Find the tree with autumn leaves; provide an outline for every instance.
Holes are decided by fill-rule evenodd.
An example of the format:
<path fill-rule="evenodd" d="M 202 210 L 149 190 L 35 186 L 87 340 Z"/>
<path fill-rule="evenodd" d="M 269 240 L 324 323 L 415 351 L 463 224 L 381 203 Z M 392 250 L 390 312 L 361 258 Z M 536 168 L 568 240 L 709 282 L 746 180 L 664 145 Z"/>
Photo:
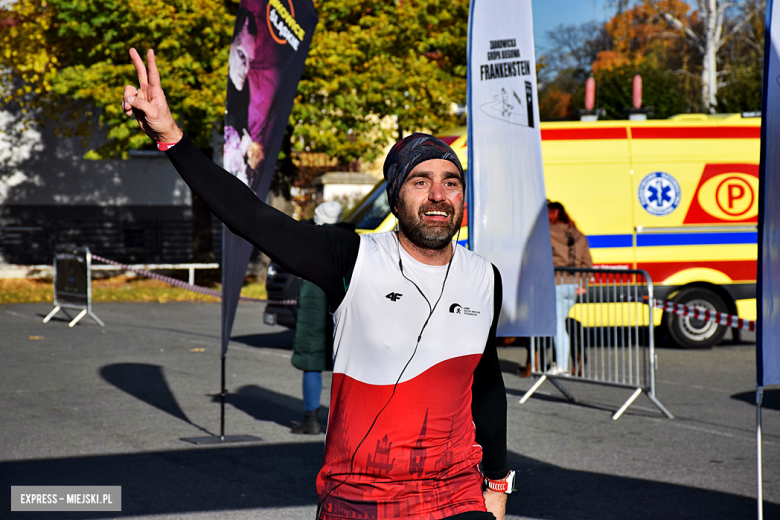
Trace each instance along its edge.
<path fill-rule="evenodd" d="M 215 123 L 224 117 L 228 51 L 233 29 L 235 5 L 215 0 L 142 0 L 131 2 L 112 0 L 18 0 L 11 10 L 0 13 L 0 40 L 3 51 L 0 63 L 7 73 L 4 83 L 10 86 L 5 93 L 5 102 L 16 102 L 42 120 L 53 120 L 61 130 L 83 133 L 95 133 L 96 119 L 106 141 L 89 155 L 95 158 L 122 156 L 130 149 L 148 147 L 148 138 L 137 130 L 137 124 L 123 115 L 119 102 L 123 86 L 137 81 L 127 53 L 131 46 L 142 50 L 153 46 L 158 53 L 158 63 L 163 72 L 167 96 L 175 118 L 185 127 L 199 146 L 208 148 Z"/>
<path fill-rule="evenodd" d="M 345 162 L 358 159 L 373 159 L 384 144 L 398 135 L 401 129 L 407 132 L 421 129 L 436 131 L 459 121 L 450 107 L 454 103 L 466 103 L 466 57 L 468 0 L 444 0 L 377 2 L 361 0 L 316 1 L 320 20 L 300 84 L 292 119 L 295 129 L 293 138 L 312 151 L 325 152 Z M 392 117 L 398 125 L 377 124 L 385 117 Z"/>
<path fill-rule="evenodd" d="M 124 84 L 134 82 L 134 72 L 126 57 L 129 47 L 156 49 L 172 111 L 200 147 L 211 148 L 213 136 L 221 134 L 227 76 L 227 57 L 238 0 L 76 0 L 17 0 L 10 10 L 0 11 L 0 66 L 5 73 L 5 101 L 19 104 L 38 118 L 56 120 L 63 131 L 94 133 L 96 120 L 106 140 L 88 155 L 95 158 L 125 155 L 129 149 L 146 147 L 150 144 L 122 114 L 117 102 Z M 362 0 L 316 0 L 320 18 L 292 112 L 280 173 L 296 176 L 289 154 L 296 152 L 325 153 L 341 167 L 377 157 L 385 145 L 402 131 L 423 130 L 434 131 L 463 121 L 451 111 L 451 104 L 465 102 L 468 0 L 428 0 L 381 2 Z M 696 10 L 681 0 L 616 1 L 617 13 L 607 24 L 561 28 L 550 35 L 554 49 L 539 57 L 542 113 L 549 118 L 570 118 L 575 108 L 581 108 L 585 79 L 593 73 L 599 82 L 598 100 L 611 117 L 621 117 L 631 85 L 624 81 L 639 70 L 645 79 L 645 104 L 654 104 L 658 118 L 680 111 L 711 110 L 713 86 L 704 77 L 715 70 L 715 108 L 728 111 L 758 109 L 762 57 L 763 1 L 696 0 Z M 715 69 L 704 61 L 715 47 Z"/>
<path fill-rule="evenodd" d="M 299 186 L 328 168 L 295 167 L 288 152 L 303 152 L 325 154 L 335 162 L 329 169 L 356 169 L 359 162 L 372 161 L 403 132 L 422 131 L 434 132 L 466 122 L 452 110 L 453 104 L 464 104 L 466 97 L 466 59 L 468 0 L 440 0 L 380 2 L 362 0 L 316 1 L 319 20 L 292 111 L 288 133 L 278 167 L 274 186 L 279 193 L 286 193 L 297 177 Z"/>
<path fill-rule="evenodd" d="M 630 5 L 627 1 L 617 2 L 618 12 L 598 32 L 589 27 L 584 31 L 577 27 L 562 27 L 550 34 L 554 49 L 539 61 L 566 65 L 545 73 L 547 81 L 542 85 L 541 104 L 548 118 L 560 118 L 562 113 L 570 116 L 574 109 L 582 107 L 584 84 L 582 77 L 593 74 L 597 81 L 600 106 L 606 109 L 609 117 L 623 117 L 621 109 L 630 106 L 630 78 L 637 72 L 642 73 L 646 105 L 655 105 L 657 117 L 667 117 L 677 112 L 751 111 L 760 110 L 760 91 L 763 54 L 763 25 L 765 2 L 760 0 L 744 0 L 740 2 L 726 2 L 722 0 L 697 0 L 695 7 L 681 0 L 641 0 Z M 573 76 L 580 80 L 576 89 L 569 86 Z M 586 54 L 590 58 L 583 63 L 581 54 Z"/>
<path fill-rule="evenodd" d="M 89 155 L 96 158 L 123 156 L 129 149 L 149 146 L 148 141 L 122 113 L 118 102 L 124 85 L 135 83 L 135 73 L 127 55 L 130 47 L 155 49 L 172 113 L 200 147 L 209 149 L 214 135 L 221 135 L 224 114 L 228 53 L 238 0 L 139 0 L 132 2 L 113 0 L 18 0 L 9 11 L 0 11 L 0 66 L 7 72 L 5 102 L 16 102 L 41 119 L 54 119 L 73 132 L 93 131 L 96 117 L 107 140 Z M 468 0 L 442 0 L 379 2 L 360 0 L 315 1 L 320 16 L 291 117 L 289 137 L 292 149 L 326 153 L 344 166 L 356 160 L 372 160 L 400 130 L 439 130 L 458 121 L 450 106 L 465 101 Z"/>

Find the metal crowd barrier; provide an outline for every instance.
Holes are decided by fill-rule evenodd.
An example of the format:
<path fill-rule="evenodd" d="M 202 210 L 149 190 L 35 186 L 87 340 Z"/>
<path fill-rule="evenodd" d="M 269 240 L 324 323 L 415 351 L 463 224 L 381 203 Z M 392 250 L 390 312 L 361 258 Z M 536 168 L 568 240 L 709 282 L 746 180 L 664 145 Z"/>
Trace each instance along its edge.
<path fill-rule="evenodd" d="M 555 337 L 531 337 L 530 353 L 531 375 L 539 378 L 520 400 L 522 405 L 547 379 L 572 402 L 577 401 L 564 386 L 562 381 L 573 381 L 633 389 L 633 393 L 611 418 L 616 421 L 643 392 L 668 419 L 674 417 L 656 397 L 655 378 L 657 359 L 654 349 L 653 308 L 645 303 L 653 300 L 653 285 L 649 274 L 643 270 L 621 270 L 556 267 L 556 311 L 558 318 L 558 326 Z"/>

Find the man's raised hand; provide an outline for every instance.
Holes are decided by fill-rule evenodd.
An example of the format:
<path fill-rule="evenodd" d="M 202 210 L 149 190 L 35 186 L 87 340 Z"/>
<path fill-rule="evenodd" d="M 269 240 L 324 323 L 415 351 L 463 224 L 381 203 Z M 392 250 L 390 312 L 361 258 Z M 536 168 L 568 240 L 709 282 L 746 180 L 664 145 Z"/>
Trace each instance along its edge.
<path fill-rule="evenodd" d="M 171 114 L 162 88 L 153 50 L 149 49 L 147 56 L 148 71 L 137 51 L 132 47 L 129 54 L 138 75 L 139 88 L 129 85 L 125 86 L 122 104 L 123 110 L 127 116 L 135 115 L 143 131 L 151 138 L 158 143 L 175 143 L 179 141 L 183 134 L 176 124 Z"/>

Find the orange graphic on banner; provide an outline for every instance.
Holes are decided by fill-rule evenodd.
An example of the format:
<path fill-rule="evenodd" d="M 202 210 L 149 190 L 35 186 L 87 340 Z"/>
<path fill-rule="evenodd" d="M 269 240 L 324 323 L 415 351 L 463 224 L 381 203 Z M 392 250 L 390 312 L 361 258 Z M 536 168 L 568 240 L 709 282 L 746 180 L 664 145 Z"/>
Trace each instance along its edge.
<path fill-rule="evenodd" d="M 746 223 L 757 222 L 758 210 L 758 164 L 706 164 L 684 220 L 684 224 L 739 223 Z"/>
<path fill-rule="evenodd" d="M 289 10 L 282 4 L 282 0 L 269 0 L 266 11 L 266 19 L 269 32 L 274 41 L 283 45 L 288 43 L 297 51 L 299 45 L 305 34 L 305 33 L 295 19 L 295 12 L 292 0 L 286 0 Z"/>

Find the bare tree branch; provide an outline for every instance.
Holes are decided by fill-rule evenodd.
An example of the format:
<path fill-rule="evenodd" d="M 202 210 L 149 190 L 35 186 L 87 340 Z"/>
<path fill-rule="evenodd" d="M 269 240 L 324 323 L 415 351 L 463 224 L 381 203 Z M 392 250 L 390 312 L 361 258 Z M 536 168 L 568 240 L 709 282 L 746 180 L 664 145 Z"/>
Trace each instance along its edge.
<path fill-rule="evenodd" d="M 706 52 L 700 37 L 689 27 L 687 27 L 680 20 L 669 13 L 659 6 L 656 0 L 650 0 L 650 3 L 656 10 L 670 25 L 679 30 L 683 30 L 688 37 L 702 53 Z"/>
<path fill-rule="evenodd" d="M 738 33 L 744 25 L 748 23 L 755 15 L 765 8 L 765 1 L 754 8 L 749 14 L 745 16 L 731 29 L 730 33 L 724 41 L 729 38 Z"/>
<path fill-rule="evenodd" d="M 674 74 L 687 76 L 698 81 L 702 80 L 700 75 L 694 74 L 689 71 L 681 69 L 678 70 L 672 71 L 670 71 Z"/>

